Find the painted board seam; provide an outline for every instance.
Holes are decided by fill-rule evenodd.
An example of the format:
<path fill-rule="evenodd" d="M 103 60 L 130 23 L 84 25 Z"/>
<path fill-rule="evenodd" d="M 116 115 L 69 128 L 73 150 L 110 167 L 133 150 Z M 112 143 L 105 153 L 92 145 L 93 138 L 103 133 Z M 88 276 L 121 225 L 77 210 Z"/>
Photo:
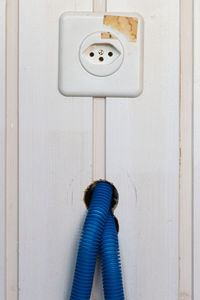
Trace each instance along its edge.
<path fill-rule="evenodd" d="M 5 132 L 6 135 L 5 140 L 5 155 L 6 153 L 5 162 L 5 232 L 6 239 L 5 246 L 5 296 L 6 300 L 18 300 L 18 0 L 7 0 L 6 7 L 6 92 L 6 109 Z"/>

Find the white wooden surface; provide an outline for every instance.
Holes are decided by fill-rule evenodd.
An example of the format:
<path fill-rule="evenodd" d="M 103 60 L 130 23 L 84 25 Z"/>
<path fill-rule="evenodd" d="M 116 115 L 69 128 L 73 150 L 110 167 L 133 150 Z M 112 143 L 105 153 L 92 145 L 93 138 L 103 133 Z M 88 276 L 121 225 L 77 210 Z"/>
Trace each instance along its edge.
<path fill-rule="evenodd" d="M 149 300 L 177 300 L 178 294 L 178 171 L 178 129 L 179 107 L 179 1 L 163 1 L 155 0 L 149 1 L 131 0 L 123 1 L 108 1 L 108 11 L 135 11 L 144 16 L 145 24 L 144 92 L 140 97 L 134 100 L 116 99 L 110 99 L 107 103 L 107 178 L 115 183 L 120 192 L 120 202 L 116 211 L 120 222 L 120 239 L 123 269 L 125 276 L 126 299 Z"/>
<path fill-rule="evenodd" d="M 19 173 L 19 224 L 20 228 L 19 249 L 19 300 L 43 300 L 68 299 L 70 292 L 77 247 L 81 226 L 85 212 L 85 207 L 82 200 L 84 190 L 91 181 L 92 171 L 92 99 L 67 99 L 58 93 L 57 86 L 58 19 L 63 12 L 69 10 L 92 10 L 92 2 L 90 1 L 74 1 L 67 1 L 63 0 L 57 1 L 32 1 L 20 0 L 20 52 L 19 93 L 20 102 L 19 115 L 20 136 L 19 157 L 20 168 Z"/>
<path fill-rule="evenodd" d="M 18 20 L 18 0 L 6 0 L 6 33 L 5 48 L 6 52 L 5 63 L 5 104 L 6 102 L 5 111 L 5 236 L 6 234 L 5 243 L 5 300 L 18 300 L 18 221 L 18 188 L 19 184 L 18 163 L 18 139 L 19 135 L 18 128 Z"/>
<path fill-rule="evenodd" d="M 200 278 L 200 37 L 199 33 L 200 23 L 200 0 L 195 0 L 194 3 L 194 300 L 200 300 L 200 286 L 199 282 Z"/>
<path fill-rule="evenodd" d="M 187 300 L 193 299 L 193 1 L 181 0 L 180 3 L 180 12 L 181 16 L 180 21 L 180 44 L 181 48 L 180 59 L 180 136 L 180 178 L 179 187 L 180 191 L 179 198 L 179 295 L 180 299 Z M 184 20 L 188 20 L 187 24 Z"/>
<path fill-rule="evenodd" d="M 93 158 L 92 163 L 93 167 L 92 178 L 93 180 L 106 179 L 106 98 L 97 98 L 93 97 L 93 125 L 92 123 L 93 131 Z"/>
<path fill-rule="evenodd" d="M 57 92 L 58 19 L 61 13 L 68 10 L 92 10 L 92 1 L 40 0 L 20 0 L 20 40 L 19 57 L 20 61 L 19 80 L 19 290 L 19 300 L 63 300 L 69 297 L 79 235 L 85 212 L 85 208 L 82 201 L 83 192 L 92 179 L 92 99 L 66 99 Z M 136 99 L 107 99 L 107 167 L 107 178 L 115 184 L 120 193 L 120 202 L 116 211 L 120 224 L 120 240 L 126 296 L 127 300 L 178 300 L 178 227 L 179 145 L 178 133 L 179 99 L 179 0 L 164 1 L 160 0 L 116 0 L 107 2 L 109 11 L 136 11 L 145 17 L 145 83 L 143 95 Z M 103 300 L 99 292 L 96 300 Z"/>
<path fill-rule="evenodd" d="M 5 263 L 4 259 L 5 251 L 5 214 L 4 216 L 5 210 L 5 178 L 4 173 L 5 175 L 5 8 L 5 4 L 6 4 L 4 0 L 0 0 L 0 67 L 0 123 L 0 178 L 0 299 L 5 299 L 4 280 L 4 271 Z"/>

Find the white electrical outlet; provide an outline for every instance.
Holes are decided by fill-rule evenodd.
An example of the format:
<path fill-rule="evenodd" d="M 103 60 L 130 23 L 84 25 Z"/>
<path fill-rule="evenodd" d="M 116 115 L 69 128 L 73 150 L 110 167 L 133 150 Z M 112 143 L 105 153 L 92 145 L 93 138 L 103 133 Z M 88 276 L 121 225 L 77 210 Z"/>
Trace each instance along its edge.
<path fill-rule="evenodd" d="M 143 84 L 143 20 L 141 16 L 137 14 L 105 13 L 64 13 L 60 19 L 59 65 L 59 90 L 63 95 L 68 96 L 131 97 L 136 97 L 142 92 Z"/>

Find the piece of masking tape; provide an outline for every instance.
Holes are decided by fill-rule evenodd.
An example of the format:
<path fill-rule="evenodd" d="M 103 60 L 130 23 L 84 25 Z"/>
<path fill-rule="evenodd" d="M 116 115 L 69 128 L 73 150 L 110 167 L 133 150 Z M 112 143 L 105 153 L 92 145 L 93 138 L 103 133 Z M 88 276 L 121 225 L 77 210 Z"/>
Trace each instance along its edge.
<path fill-rule="evenodd" d="M 105 15 L 104 14 L 103 24 L 112 28 L 120 32 L 126 36 L 130 42 L 135 42 L 137 41 L 138 23 L 138 19 L 134 17 L 121 16 Z M 113 35 L 108 32 L 108 33 L 101 33 L 103 34 L 107 34 L 107 38 L 113 38 Z M 110 34 L 111 37 L 109 37 L 109 33 Z"/>

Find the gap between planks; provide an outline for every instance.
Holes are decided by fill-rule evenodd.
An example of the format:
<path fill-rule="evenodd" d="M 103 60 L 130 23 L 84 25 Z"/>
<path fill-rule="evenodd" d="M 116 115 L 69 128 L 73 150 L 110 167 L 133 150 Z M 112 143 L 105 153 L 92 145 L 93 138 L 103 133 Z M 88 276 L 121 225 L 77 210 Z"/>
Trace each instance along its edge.
<path fill-rule="evenodd" d="M 7 0 L 6 7 L 6 76 L 5 74 L 6 82 L 5 90 L 6 106 L 5 135 L 6 135 L 5 142 L 5 151 L 6 155 L 5 162 L 5 234 L 6 238 L 5 247 L 5 300 L 18 300 L 18 0 Z"/>

